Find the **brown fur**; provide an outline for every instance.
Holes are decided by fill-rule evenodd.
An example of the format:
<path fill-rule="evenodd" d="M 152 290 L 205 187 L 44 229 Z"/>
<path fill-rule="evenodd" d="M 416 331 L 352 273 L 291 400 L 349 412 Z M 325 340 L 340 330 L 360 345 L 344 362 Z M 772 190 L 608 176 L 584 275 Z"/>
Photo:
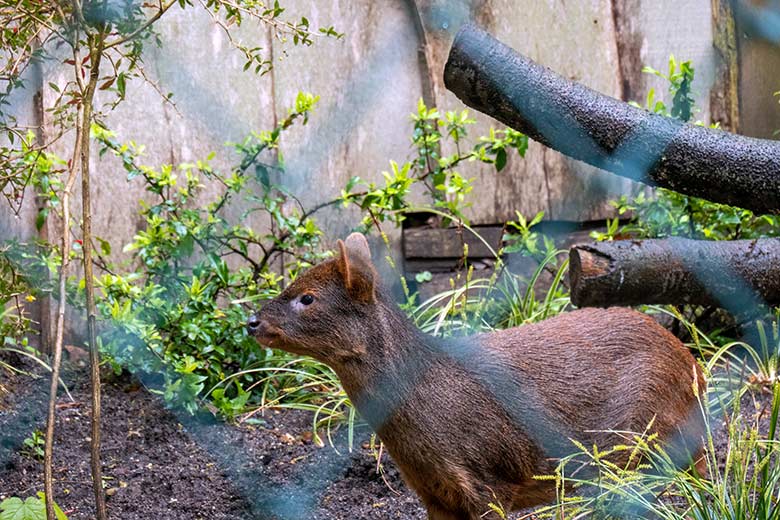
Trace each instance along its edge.
<path fill-rule="evenodd" d="M 552 474 L 556 459 L 574 451 L 570 438 L 605 448 L 625 441 L 612 431 L 643 432 L 651 421 L 673 457 L 685 465 L 700 447 L 703 425 L 693 387 L 704 388 L 704 379 L 697 363 L 681 342 L 649 317 L 628 309 L 580 309 L 536 324 L 464 338 L 444 340 L 423 334 L 405 317 L 378 284 L 364 236 L 353 234 L 340 247 L 340 256 L 310 269 L 249 320 L 249 330 L 265 345 L 315 357 L 333 367 L 358 410 L 380 436 L 405 479 L 425 503 L 430 519 L 476 519 L 496 500 L 511 509 L 527 507 L 555 499 L 551 483 L 532 479 L 534 475 Z M 301 295 L 312 294 L 314 302 L 303 306 Z"/>

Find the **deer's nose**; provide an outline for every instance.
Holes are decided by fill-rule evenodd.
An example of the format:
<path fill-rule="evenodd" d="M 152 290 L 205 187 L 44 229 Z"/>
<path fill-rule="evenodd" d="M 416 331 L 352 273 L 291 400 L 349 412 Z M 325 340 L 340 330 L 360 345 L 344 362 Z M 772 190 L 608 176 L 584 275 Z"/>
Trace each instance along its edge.
<path fill-rule="evenodd" d="M 253 314 L 247 321 L 246 328 L 247 326 L 247 331 L 250 335 L 255 336 L 260 332 L 264 325 L 264 323 L 257 314 Z"/>

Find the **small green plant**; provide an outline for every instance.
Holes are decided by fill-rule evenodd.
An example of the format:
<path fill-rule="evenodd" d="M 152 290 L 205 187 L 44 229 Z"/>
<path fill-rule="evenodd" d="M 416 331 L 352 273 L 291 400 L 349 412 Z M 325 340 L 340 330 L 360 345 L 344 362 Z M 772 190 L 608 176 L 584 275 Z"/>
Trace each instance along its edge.
<path fill-rule="evenodd" d="M 656 76 L 666 80 L 669 84 L 668 90 L 672 97 L 672 105 L 670 110 L 664 101 L 656 98 L 655 90 L 651 88 L 648 92 L 644 107 L 653 112 L 686 121 L 690 121 L 694 114 L 699 112 L 695 105 L 692 88 L 695 72 L 691 61 L 678 61 L 672 54 L 669 59 L 667 75 L 649 66 L 644 67 L 642 72 Z M 633 106 L 640 106 L 634 102 Z"/>
<path fill-rule="evenodd" d="M 44 493 L 39 492 L 36 497 L 29 497 L 23 500 L 18 497 L 11 497 L 0 502 L 0 520 L 46 520 L 46 514 L 45 497 Z M 67 520 L 67 517 L 58 505 L 54 502 L 54 512 L 57 520 Z"/>
<path fill-rule="evenodd" d="M 602 450 L 578 445 L 578 453 L 561 461 L 555 476 L 547 477 L 555 480 L 558 488 L 558 500 L 556 505 L 542 508 L 535 513 L 541 518 L 558 519 L 588 517 L 607 519 L 634 518 L 656 518 L 668 520 L 774 519 L 780 514 L 780 465 L 776 464 L 780 449 L 776 440 L 777 426 L 780 409 L 780 384 L 773 384 L 768 428 L 762 427 L 757 417 L 750 423 L 740 412 L 739 399 L 726 422 L 728 445 L 724 450 L 715 451 L 715 427 L 703 401 L 702 407 L 708 420 L 705 447 L 706 475 L 676 466 L 651 434 L 626 432 L 627 444 Z M 609 461 L 609 456 L 616 450 L 631 450 L 631 465 L 618 466 Z M 595 473 L 595 477 L 582 472 L 583 464 Z"/>
<path fill-rule="evenodd" d="M 633 197 L 625 196 L 611 203 L 615 208 L 619 216 L 630 216 L 628 223 L 619 227 L 617 219 L 607 220 L 607 232 L 595 232 L 591 235 L 598 240 L 611 240 L 618 236 L 629 236 L 639 238 L 650 238 L 678 236 L 711 240 L 737 240 L 780 235 L 780 218 L 776 215 L 756 215 L 751 211 L 680 194 L 660 187 L 651 197 L 643 190 Z M 671 108 L 657 97 L 653 88 L 649 91 L 644 108 L 652 112 L 687 122 L 699 111 L 695 104 L 692 88 L 695 72 L 690 60 L 681 62 L 670 56 L 668 73 L 664 74 L 650 67 L 644 67 L 643 72 L 663 78 L 668 82 L 672 103 Z M 695 122 L 699 125 L 705 125 L 700 121 Z M 641 106 L 633 101 L 634 106 Z"/>
<path fill-rule="evenodd" d="M 544 212 L 538 212 L 533 218 L 529 220 L 519 212 L 516 212 L 517 220 L 507 222 L 506 227 L 507 232 L 503 238 L 506 243 L 503 252 L 508 254 L 515 253 L 520 253 L 541 260 L 547 256 L 551 251 L 555 250 L 554 242 L 548 237 L 533 230 L 532 228 L 540 223 L 544 216 Z"/>
<path fill-rule="evenodd" d="M 513 150 L 523 158 L 528 146 L 528 137 L 512 129 L 496 130 L 491 128 L 487 136 L 482 136 L 469 148 L 466 142 L 468 135 L 468 126 L 475 123 L 466 109 L 459 112 L 447 111 L 443 117 L 437 108 L 428 108 L 420 98 L 416 113 L 412 114 L 413 132 L 411 140 L 416 152 L 416 159 L 401 164 L 391 161 L 391 171 L 383 172 L 385 186 L 363 181 L 358 177 L 352 177 L 340 196 L 344 204 L 356 204 L 365 214 L 362 227 L 367 230 L 385 221 L 399 224 L 404 220 L 406 212 L 416 209 L 409 202 L 410 192 L 413 186 L 421 187 L 434 203 L 431 212 L 441 217 L 442 225 L 447 226 L 452 222 L 469 223 L 461 211 L 470 205 L 466 197 L 472 190 L 471 179 L 466 179 L 456 169 L 461 163 L 477 161 L 494 165 L 497 172 L 501 172 L 507 164 L 509 153 Z M 448 155 L 443 153 L 449 148 L 454 152 Z"/>
<path fill-rule="evenodd" d="M 45 439 L 43 433 L 39 430 L 35 429 L 31 434 L 31 435 L 23 440 L 23 445 L 20 453 L 25 456 L 38 460 L 42 460 L 44 456 L 44 451 Z"/>

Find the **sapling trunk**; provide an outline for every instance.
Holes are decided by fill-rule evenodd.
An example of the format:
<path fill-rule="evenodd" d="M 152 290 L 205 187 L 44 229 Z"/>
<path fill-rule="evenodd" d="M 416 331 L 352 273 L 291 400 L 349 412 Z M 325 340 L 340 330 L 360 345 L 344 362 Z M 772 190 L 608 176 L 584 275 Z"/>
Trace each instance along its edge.
<path fill-rule="evenodd" d="M 92 121 L 94 97 L 99 77 L 100 63 L 104 48 L 104 33 L 87 35 L 89 51 L 90 72 L 85 84 L 81 75 L 82 64 L 77 42 L 73 51 L 76 80 L 81 96 L 77 110 L 75 142 L 67 180 L 62 198 L 63 215 L 61 248 L 62 252 L 59 279 L 59 295 L 56 332 L 45 443 L 44 466 L 44 483 L 47 520 L 55 520 L 52 460 L 57 388 L 59 377 L 64 330 L 64 318 L 66 302 L 66 283 L 71 243 L 70 226 L 70 197 L 80 165 L 82 176 L 82 240 L 87 312 L 87 322 L 91 367 L 91 397 L 92 401 L 90 450 L 91 456 L 91 470 L 97 520 L 104 520 L 108 518 L 102 486 L 102 471 L 100 457 L 100 393 L 99 354 L 95 328 L 96 312 L 94 297 L 94 280 L 92 266 L 91 196 L 90 179 L 90 129 Z"/>
<path fill-rule="evenodd" d="M 62 208 L 61 255 L 60 270 L 58 280 L 58 287 L 59 291 L 57 309 L 57 317 L 51 374 L 50 393 L 48 405 L 44 457 L 44 489 L 47 520 L 55 520 L 55 511 L 53 497 L 53 441 L 55 422 L 56 401 L 60 370 L 64 331 L 64 318 L 66 303 L 66 283 L 69 264 L 70 246 L 70 197 L 78 171 L 78 163 L 76 159 L 80 156 L 82 141 L 81 136 L 82 126 L 81 122 L 84 114 L 83 105 L 77 109 L 76 124 L 76 133 L 72 158 L 61 200 Z"/>
<path fill-rule="evenodd" d="M 100 362 L 96 331 L 96 308 L 94 294 L 94 282 L 92 252 L 90 164 L 90 133 L 94 96 L 99 76 L 100 64 L 103 52 L 104 34 L 101 32 L 96 35 L 89 35 L 91 68 L 83 99 L 84 109 L 81 134 L 82 144 L 80 152 L 82 183 L 82 235 L 88 336 L 90 356 L 91 394 L 92 403 L 90 452 L 91 456 L 91 469 L 97 516 L 98 520 L 107 519 L 107 514 L 102 483 L 102 470 L 100 456 L 100 444 L 101 386 L 99 368 Z"/>

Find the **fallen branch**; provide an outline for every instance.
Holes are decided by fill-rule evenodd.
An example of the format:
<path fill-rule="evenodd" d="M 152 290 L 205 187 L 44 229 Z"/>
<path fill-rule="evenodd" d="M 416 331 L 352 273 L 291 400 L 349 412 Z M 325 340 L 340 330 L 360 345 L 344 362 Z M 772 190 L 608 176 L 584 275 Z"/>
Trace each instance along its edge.
<path fill-rule="evenodd" d="M 466 104 L 526 134 L 535 140 L 566 155 L 619 175 L 652 185 L 664 187 L 685 194 L 749 209 L 759 213 L 777 213 L 780 209 L 780 143 L 736 135 L 724 131 L 683 123 L 679 120 L 650 113 L 566 79 L 516 52 L 475 26 L 467 24 L 460 30 L 453 44 L 444 73 L 445 85 Z"/>
<path fill-rule="evenodd" d="M 705 241 L 677 238 L 668 239 L 626 240 L 575 246 L 570 251 L 570 282 L 572 301 L 577 307 L 652 304 L 695 304 L 719 306 L 737 315 L 760 304 L 780 304 L 780 239 L 766 239 L 727 241 Z"/>

